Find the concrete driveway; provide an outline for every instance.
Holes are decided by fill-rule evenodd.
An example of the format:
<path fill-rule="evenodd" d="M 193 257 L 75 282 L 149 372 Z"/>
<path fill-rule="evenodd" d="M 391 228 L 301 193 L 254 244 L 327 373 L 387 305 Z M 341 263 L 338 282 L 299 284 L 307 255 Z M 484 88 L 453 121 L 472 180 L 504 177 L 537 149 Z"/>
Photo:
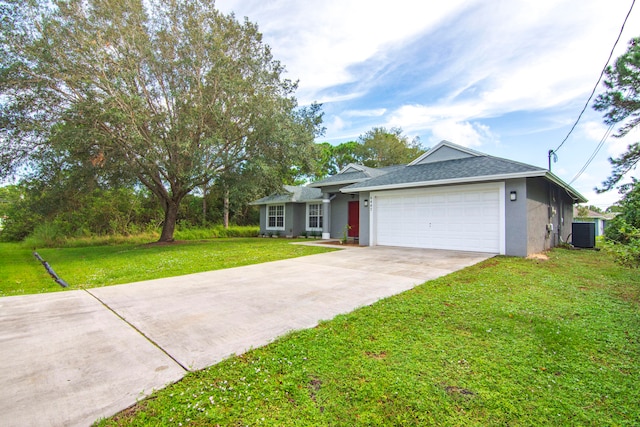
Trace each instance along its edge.
<path fill-rule="evenodd" d="M 265 344 L 290 331 L 314 326 L 319 322 L 406 290 L 425 282 L 489 258 L 491 254 L 383 247 L 350 249 L 276 262 L 109 287 L 44 294 L 0 298 L 0 426 L 84 426 L 126 408 L 153 391 L 179 380 L 187 371 L 202 369 L 230 356 Z"/>

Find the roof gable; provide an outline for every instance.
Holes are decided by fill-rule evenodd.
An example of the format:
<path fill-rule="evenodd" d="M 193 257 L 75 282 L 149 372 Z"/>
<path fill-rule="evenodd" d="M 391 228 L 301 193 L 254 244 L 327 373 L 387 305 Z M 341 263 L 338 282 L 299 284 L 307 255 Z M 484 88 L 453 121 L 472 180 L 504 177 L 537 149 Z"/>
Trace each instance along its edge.
<path fill-rule="evenodd" d="M 352 163 L 344 167 L 341 171 L 336 174 L 312 183 L 308 185 L 315 188 L 339 185 L 347 185 L 368 180 L 369 179 L 386 173 L 394 167 L 380 168 L 374 168 Z"/>
<path fill-rule="evenodd" d="M 340 171 L 339 170 L 338 175 L 340 174 L 349 173 L 361 172 L 365 172 L 365 167 L 361 165 L 351 163 L 346 166 Z"/>
<path fill-rule="evenodd" d="M 485 156 L 485 154 L 469 149 L 445 140 L 444 140 L 410 163 L 409 164 L 410 166 L 415 165 L 432 163 L 444 161 L 453 160 L 472 157 Z"/>

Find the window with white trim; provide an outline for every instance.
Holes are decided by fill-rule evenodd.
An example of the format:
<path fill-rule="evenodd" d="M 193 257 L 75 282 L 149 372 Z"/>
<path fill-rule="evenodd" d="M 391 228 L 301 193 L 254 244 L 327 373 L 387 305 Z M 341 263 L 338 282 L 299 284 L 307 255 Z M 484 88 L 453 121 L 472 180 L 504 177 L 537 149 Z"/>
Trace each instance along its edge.
<path fill-rule="evenodd" d="M 307 204 L 307 231 L 317 231 L 322 230 L 323 226 L 323 207 L 321 203 L 319 204 Z"/>
<path fill-rule="evenodd" d="M 284 205 L 267 205 L 267 229 L 284 230 L 285 216 L 285 212 Z"/>

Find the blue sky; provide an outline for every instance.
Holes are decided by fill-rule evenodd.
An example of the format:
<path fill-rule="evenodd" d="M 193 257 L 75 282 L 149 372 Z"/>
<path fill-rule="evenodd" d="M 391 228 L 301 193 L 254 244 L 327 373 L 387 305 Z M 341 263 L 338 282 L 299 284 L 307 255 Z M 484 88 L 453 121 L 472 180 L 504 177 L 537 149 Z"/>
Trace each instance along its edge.
<path fill-rule="evenodd" d="M 273 53 L 287 68 L 287 77 L 299 81 L 298 100 L 303 105 L 316 101 L 323 104 L 325 135 L 317 140 L 335 144 L 352 140 L 376 126 L 399 127 L 410 137 L 419 137 L 424 147 L 434 146 L 443 139 L 493 155 L 547 168 L 548 149 L 556 149 L 568 133 L 593 89 L 631 5 L 631 0 L 469 0 L 426 1 L 406 0 L 383 1 L 373 0 L 217 0 L 219 10 L 257 23 Z M 578 126 L 557 153 L 558 161 L 552 165 L 553 172 L 577 189 L 595 205 L 605 208 L 620 198 L 616 190 L 598 196 L 592 189 L 608 176 L 611 168 L 606 158 L 621 154 L 628 144 L 639 140 L 639 131 L 632 131 L 625 139 L 608 138 L 588 168 L 574 181 L 575 176 L 589 159 L 607 130 L 601 115 L 589 106 Z M 632 11 L 612 60 L 624 52 L 630 39 L 640 35 L 640 4 Z"/>

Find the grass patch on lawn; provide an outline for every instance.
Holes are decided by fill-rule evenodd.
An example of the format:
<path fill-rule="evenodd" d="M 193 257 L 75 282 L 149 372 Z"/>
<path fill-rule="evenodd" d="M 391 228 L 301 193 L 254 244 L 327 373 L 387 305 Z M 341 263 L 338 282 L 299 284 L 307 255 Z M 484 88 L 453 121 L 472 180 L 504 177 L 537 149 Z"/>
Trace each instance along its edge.
<path fill-rule="evenodd" d="M 16 295 L 48 292 L 62 290 L 59 284 L 55 283 L 40 263 L 34 257 L 31 250 L 23 248 L 20 244 L 14 243 L 0 243 L 0 296 Z"/>
<path fill-rule="evenodd" d="M 442 425 L 446 426 L 531 425 L 640 425 L 640 280 L 636 271 L 621 267 L 605 252 L 553 250 L 546 261 L 499 257 L 425 284 L 407 292 L 320 324 L 317 328 L 292 333 L 271 344 L 194 373 L 99 425 L 190 425 L 345 426 Z"/>
<path fill-rule="evenodd" d="M 107 246 L 134 244 L 143 244 L 157 241 L 160 236 L 159 230 L 152 230 L 129 235 L 116 234 L 81 236 L 69 236 L 62 234 L 58 227 L 45 224 L 22 242 L 22 246 L 29 248 L 57 248 L 62 247 L 66 248 L 73 247 Z M 258 226 L 231 226 L 225 229 L 221 224 L 209 227 L 191 227 L 185 228 L 178 226 L 174 234 L 175 240 L 205 240 L 219 238 L 257 237 L 260 230 Z"/>
<path fill-rule="evenodd" d="M 113 246 L 75 247 L 38 249 L 38 253 L 48 262 L 58 275 L 70 285 L 68 289 L 77 289 L 83 287 L 98 287 L 234 267 L 308 255 L 333 250 L 328 248 L 292 245 L 290 239 L 237 238 L 182 242 L 177 244 L 124 244 Z M 2 243 L 0 247 L 0 296 L 17 295 L 59 291 L 63 290 L 46 272 L 42 265 L 32 256 L 32 251 L 19 244 Z"/>

